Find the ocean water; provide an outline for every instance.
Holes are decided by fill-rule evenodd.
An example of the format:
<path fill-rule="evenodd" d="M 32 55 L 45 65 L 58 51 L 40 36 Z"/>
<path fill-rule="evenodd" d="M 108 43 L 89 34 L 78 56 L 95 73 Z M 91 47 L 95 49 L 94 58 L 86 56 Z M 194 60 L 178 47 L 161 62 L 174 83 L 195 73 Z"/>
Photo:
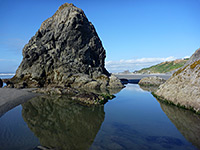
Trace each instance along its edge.
<path fill-rule="evenodd" d="M 3 79 L 11 78 L 16 74 L 14 73 L 0 73 L 0 78 Z"/>
<path fill-rule="evenodd" d="M 33 150 L 39 145 L 50 148 L 65 150 L 88 150 L 146 150 L 193 150 L 200 149 L 200 126 L 200 116 L 193 113 L 187 110 L 181 109 L 174 106 L 159 103 L 151 94 L 151 93 L 142 89 L 136 84 L 128 84 L 125 88 L 120 91 L 113 100 L 108 101 L 104 106 L 93 106 L 89 107 L 80 104 L 76 101 L 71 101 L 68 97 L 62 96 L 42 96 L 31 100 L 5 113 L 0 119 L 0 149 L 5 150 Z"/>

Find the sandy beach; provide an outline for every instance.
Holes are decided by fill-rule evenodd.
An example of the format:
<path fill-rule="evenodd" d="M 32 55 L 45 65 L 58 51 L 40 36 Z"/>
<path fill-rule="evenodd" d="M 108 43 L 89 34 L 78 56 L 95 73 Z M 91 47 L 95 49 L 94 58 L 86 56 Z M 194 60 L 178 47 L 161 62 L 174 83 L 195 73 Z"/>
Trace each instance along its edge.
<path fill-rule="evenodd" d="M 33 89 L 21 89 L 5 88 L 0 88 L 0 117 L 5 113 L 11 109 L 25 102 L 30 99 L 39 95 L 39 94 L 29 92 Z"/>

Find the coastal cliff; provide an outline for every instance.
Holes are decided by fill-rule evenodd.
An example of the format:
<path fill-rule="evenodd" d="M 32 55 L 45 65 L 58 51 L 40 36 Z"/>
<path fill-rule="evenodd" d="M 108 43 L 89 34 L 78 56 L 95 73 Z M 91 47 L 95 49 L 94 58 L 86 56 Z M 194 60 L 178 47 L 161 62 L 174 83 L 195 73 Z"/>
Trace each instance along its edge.
<path fill-rule="evenodd" d="M 200 112 L 200 93 L 199 95 L 200 87 L 200 49 L 198 49 L 190 58 L 186 64 L 172 75 L 172 77 L 159 87 L 159 88 L 154 94 L 158 99 L 163 100 L 165 101 L 187 109 L 190 109 L 198 113 Z"/>

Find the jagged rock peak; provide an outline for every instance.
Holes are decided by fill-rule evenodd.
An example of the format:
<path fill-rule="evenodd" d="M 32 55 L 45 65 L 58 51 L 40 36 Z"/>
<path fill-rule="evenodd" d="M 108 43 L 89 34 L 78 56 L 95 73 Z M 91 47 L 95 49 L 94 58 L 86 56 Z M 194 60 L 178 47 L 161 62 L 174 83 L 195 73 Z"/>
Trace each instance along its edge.
<path fill-rule="evenodd" d="M 195 51 L 195 52 L 190 58 L 184 66 L 184 67 L 187 66 L 187 65 L 192 63 L 200 59 L 200 48 Z"/>
<path fill-rule="evenodd" d="M 74 4 L 70 3 L 65 3 L 59 7 L 58 11 L 59 11 L 65 8 L 66 7 L 70 7 L 71 6 L 75 7 Z"/>
<path fill-rule="evenodd" d="M 75 14 L 78 13 L 81 15 L 82 15 L 86 18 L 85 14 L 84 14 L 83 10 L 75 6 L 71 3 L 69 4 L 70 3 L 66 3 L 62 5 L 58 8 L 58 9 L 54 14 L 53 16 L 44 21 L 41 25 L 40 29 L 47 27 L 45 26 L 47 22 L 51 20 L 51 19 L 55 19 L 55 17 L 58 17 L 58 20 L 57 21 L 61 21 L 61 22 L 65 20 L 66 21 L 65 19 L 69 19 L 69 13 L 70 13 L 74 12 Z M 58 16 L 62 15 L 62 18 Z M 58 22 L 54 22 L 56 23 Z"/>
<path fill-rule="evenodd" d="M 59 85 L 72 86 L 76 87 L 85 85 L 93 87 L 104 87 L 108 86 L 112 87 L 114 84 L 113 79 L 105 68 L 105 60 L 106 54 L 101 42 L 92 23 L 88 21 L 87 17 L 81 9 L 76 7 L 72 4 L 66 3 L 59 7 L 59 8 L 54 15 L 43 22 L 40 28 L 23 49 L 23 59 L 19 67 L 16 72 L 16 76 L 12 79 L 14 83 L 25 81 L 28 87 L 41 86 L 46 86 L 52 84 Z M 122 87 L 117 79 L 115 79 L 116 83 Z"/>

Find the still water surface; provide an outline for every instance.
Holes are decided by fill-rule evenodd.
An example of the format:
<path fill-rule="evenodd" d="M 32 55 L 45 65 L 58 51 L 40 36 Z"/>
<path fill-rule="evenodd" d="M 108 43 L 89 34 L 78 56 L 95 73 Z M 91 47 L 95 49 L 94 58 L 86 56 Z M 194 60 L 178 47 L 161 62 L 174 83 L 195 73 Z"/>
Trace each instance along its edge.
<path fill-rule="evenodd" d="M 111 100 L 103 106 L 89 107 L 81 105 L 62 96 L 42 96 L 31 100 L 9 111 L 0 118 L 0 149 L 5 150 L 32 150 L 39 145 L 63 150 L 67 149 L 74 150 L 72 149 L 82 150 L 86 149 L 95 150 L 168 150 L 166 149 L 175 150 L 194 150 L 200 148 L 200 116 L 186 110 L 164 104 L 160 104 L 151 94 L 150 92 L 142 90 L 137 84 L 128 84 L 126 88 L 117 93 L 115 99 Z"/>

